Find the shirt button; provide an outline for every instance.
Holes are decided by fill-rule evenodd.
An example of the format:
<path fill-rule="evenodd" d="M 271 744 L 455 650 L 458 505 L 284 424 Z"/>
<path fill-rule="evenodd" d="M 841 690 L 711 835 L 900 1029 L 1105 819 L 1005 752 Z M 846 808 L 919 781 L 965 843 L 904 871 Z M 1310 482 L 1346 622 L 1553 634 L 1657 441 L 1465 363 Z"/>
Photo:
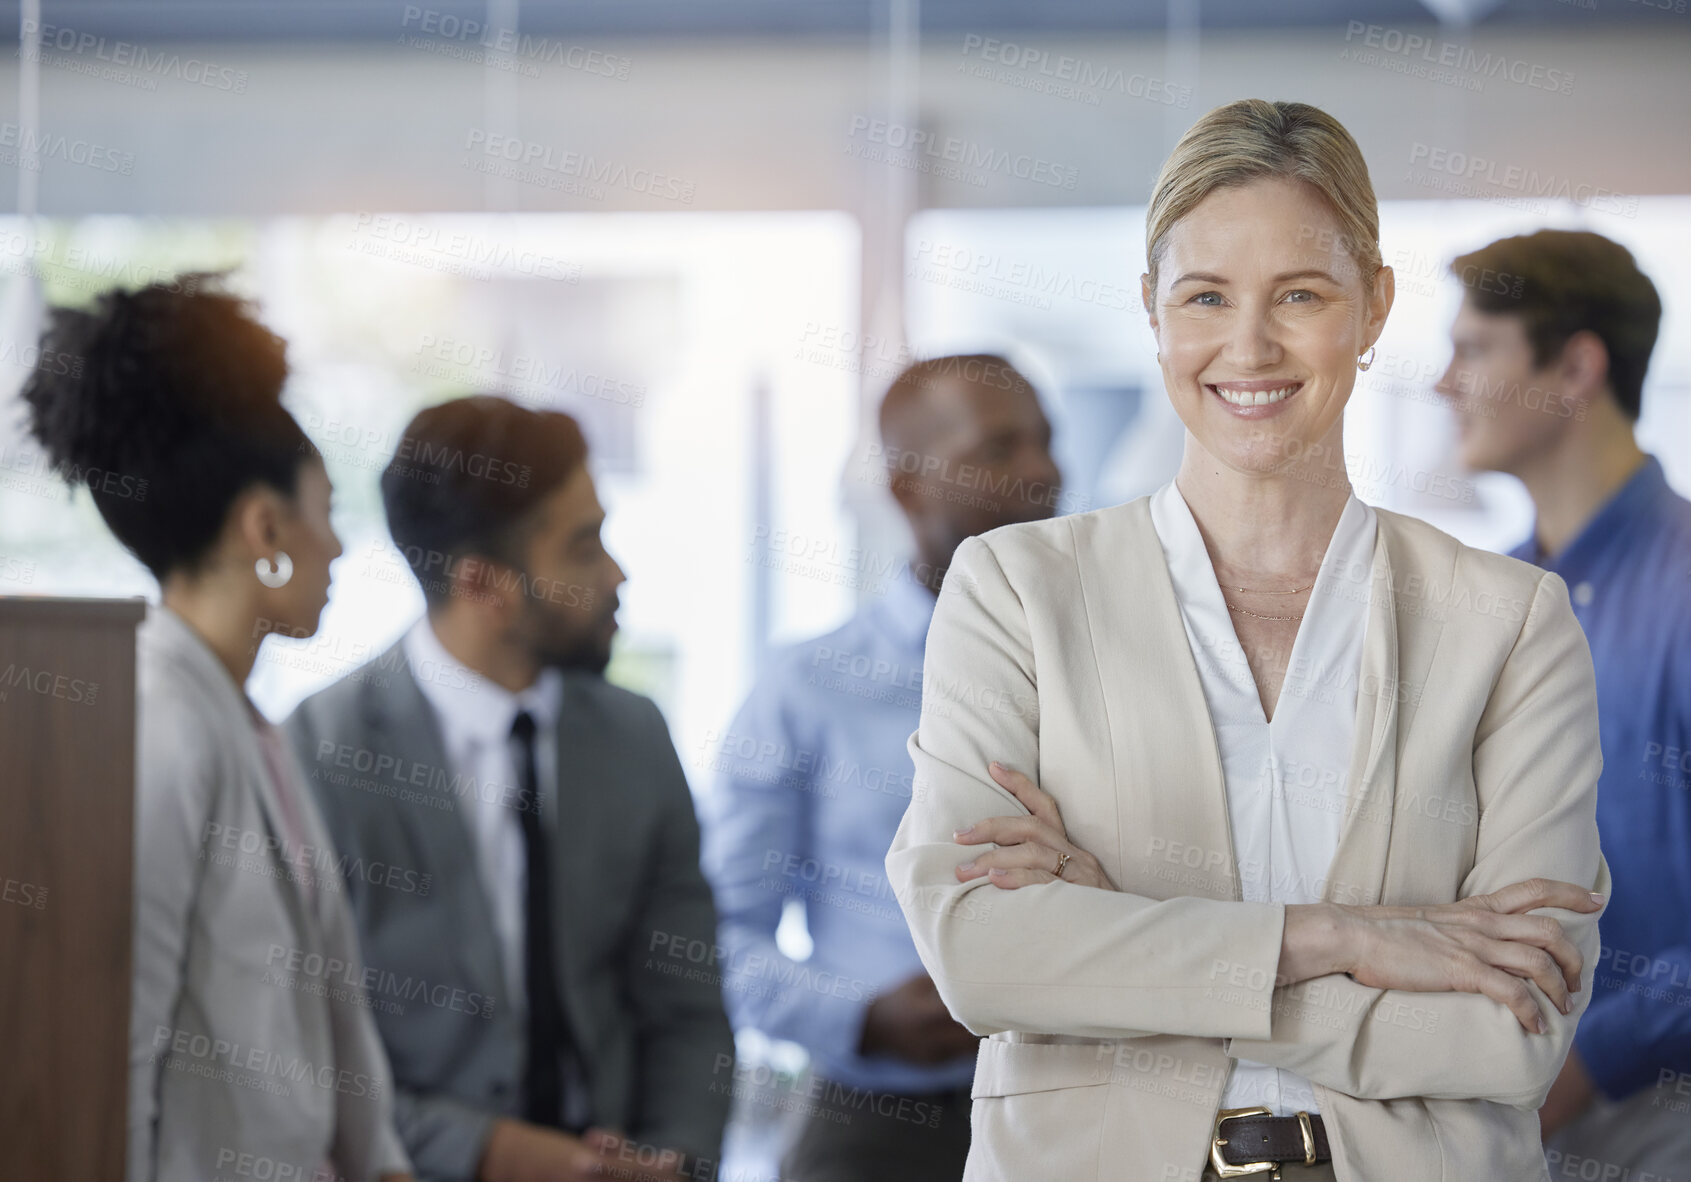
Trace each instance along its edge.
<path fill-rule="evenodd" d="M 1594 589 L 1590 583 L 1582 581 L 1575 586 L 1572 593 L 1573 602 L 1577 605 L 1582 607 L 1590 604 L 1594 597 Z"/>

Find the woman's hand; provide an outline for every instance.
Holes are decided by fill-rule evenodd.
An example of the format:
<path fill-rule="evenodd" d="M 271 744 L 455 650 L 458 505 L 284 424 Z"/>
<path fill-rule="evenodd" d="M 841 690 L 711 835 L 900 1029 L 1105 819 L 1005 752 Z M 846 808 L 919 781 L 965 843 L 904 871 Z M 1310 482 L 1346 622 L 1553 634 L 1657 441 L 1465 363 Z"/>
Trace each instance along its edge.
<path fill-rule="evenodd" d="M 1062 881 L 1116 891 L 1095 857 L 1068 840 L 1056 800 L 1025 776 L 994 761 L 989 766 L 989 775 L 1028 808 L 1032 816 L 1003 816 L 985 819 L 954 833 L 954 840 L 965 845 L 996 843 L 1000 848 L 983 852 L 958 866 L 954 872 L 961 883 L 985 876 L 993 885 L 1005 889 L 1056 881 L 1056 868 L 1062 864 Z"/>
<path fill-rule="evenodd" d="M 1528 1032 L 1542 1033 L 1546 1027 L 1526 980 L 1535 983 L 1564 1014 L 1571 1012 L 1571 994 L 1579 990 L 1583 960 L 1556 918 L 1525 914 L 1537 908 L 1556 908 L 1591 914 L 1602 909 L 1602 898 L 1574 884 L 1536 878 L 1454 903 L 1427 907 L 1304 905 L 1288 906 L 1280 972 L 1287 983 L 1330 972 L 1346 972 L 1361 984 L 1377 988 L 1424 992 L 1468 992 L 1482 994 L 1509 1008 Z"/>

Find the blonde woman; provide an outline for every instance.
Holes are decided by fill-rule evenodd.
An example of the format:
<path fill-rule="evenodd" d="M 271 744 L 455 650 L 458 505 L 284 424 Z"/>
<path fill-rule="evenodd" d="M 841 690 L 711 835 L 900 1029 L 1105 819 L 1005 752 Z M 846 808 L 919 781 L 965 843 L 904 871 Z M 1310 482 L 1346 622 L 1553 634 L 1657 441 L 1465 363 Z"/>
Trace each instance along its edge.
<path fill-rule="evenodd" d="M 927 638 L 923 716 L 910 742 L 916 789 L 886 863 L 922 957 L 954 1016 L 981 1035 L 967 1179 L 1203 1179 L 1238 1176 L 1348 1182 L 1515 1182 L 1546 1177 L 1536 1113 L 1566 1053 L 1596 966 L 1598 913 L 1609 884 L 1593 816 L 1599 757 L 1592 664 L 1560 579 L 1519 561 L 1471 550 L 1423 523 L 1361 503 L 1345 475 L 1342 413 L 1392 306 L 1393 273 L 1381 263 L 1376 202 L 1357 144 L 1333 118 L 1308 105 L 1247 100 L 1210 111 L 1185 135 L 1163 168 L 1148 213 L 1144 297 L 1168 395 L 1187 429 L 1178 477 L 1151 497 L 1082 515 L 997 529 L 959 547 Z"/>

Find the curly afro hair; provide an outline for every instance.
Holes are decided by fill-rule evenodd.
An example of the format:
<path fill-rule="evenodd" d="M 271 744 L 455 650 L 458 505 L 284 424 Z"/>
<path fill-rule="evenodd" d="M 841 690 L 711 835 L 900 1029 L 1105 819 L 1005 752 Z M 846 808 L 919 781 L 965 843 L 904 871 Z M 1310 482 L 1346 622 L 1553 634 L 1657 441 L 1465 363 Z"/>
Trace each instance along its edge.
<path fill-rule="evenodd" d="M 38 359 L 21 392 L 28 411 L 28 427 L 61 477 L 89 488 L 98 511 L 118 539 L 160 580 L 175 570 L 194 571 L 214 545 L 237 496 L 256 483 L 293 496 L 300 464 L 322 458 L 279 399 L 288 373 L 285 342 L 258 322 L 244 300 L 221 289 L 222 275 L 192 274 L 132 291 L 107 290 L 88 309 L 52 308 Z"/>

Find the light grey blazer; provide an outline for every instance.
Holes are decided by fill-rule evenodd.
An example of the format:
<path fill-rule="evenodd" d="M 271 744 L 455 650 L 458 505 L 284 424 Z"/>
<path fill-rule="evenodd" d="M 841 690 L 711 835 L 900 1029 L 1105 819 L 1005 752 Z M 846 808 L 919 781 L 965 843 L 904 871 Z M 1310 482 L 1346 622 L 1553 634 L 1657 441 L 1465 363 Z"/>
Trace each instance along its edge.
<path fill-rule="evenodd" d="M 390 1074 L 368 1011 L 361 1003 L 355 927 L 333 875 L 308 905 L 290 874 L 332 857 L 308 793 L 297 791 L 306 843 L 290 842 L 242 691 L 203 640 L 174 612 L 155 605 L 137 635 L 138 740 L 135 824 L 135 920 L 130 1052 L 127 1177 L 132 1182 L 188 1182 L 263 1169 L 266 1177 L 307 1177 L 328 1158 L 349 1182 L 410 1170 L 392 1122 Z"/>
<path fill-rule="evenodd" d="M 556 965 L 562 1007 L 584 1062 L 594 1122 L 656 1145 L 717 1161 L 730 1098 L 734 1048 L 714 953 L 716 909 L 699 867 L 699 833 L 693 801 L 662 715 L 652 701 L 586 673 L 567 673 L 557 726 L 557 790 L 543 792 L 541 818 L 552 831 Z M 461 809 L 471 805 L 446 756 L 439 727 L 399 645 L 303 703 L 286 724 L 336 842 L 352 859 L 348 883 L 364 950 L 380 984 L 376 1018 L 395 1072 L 397 1124 L 422 1179 L 471 1178 L 495 1118 L 520 1115 L 527 1033 L 509 1006 L 492 916 Z"/>

